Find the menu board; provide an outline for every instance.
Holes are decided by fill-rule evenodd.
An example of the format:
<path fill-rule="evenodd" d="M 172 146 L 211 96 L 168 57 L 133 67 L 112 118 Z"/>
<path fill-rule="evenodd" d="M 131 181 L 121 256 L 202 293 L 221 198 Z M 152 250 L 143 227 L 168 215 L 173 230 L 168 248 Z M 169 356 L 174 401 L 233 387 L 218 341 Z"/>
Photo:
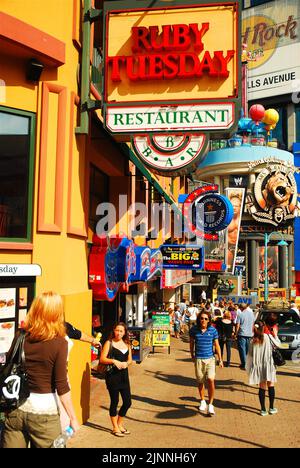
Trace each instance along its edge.
<path fill-rule="evenodd" d="M 23 326 L 28 311 L 34 296 L 35 277 L 22 277 L 8 278 L 1 278 L 0 293 L 0 354 L 6 353 L 9 349 L 16 333 L 17 329 Z"/>

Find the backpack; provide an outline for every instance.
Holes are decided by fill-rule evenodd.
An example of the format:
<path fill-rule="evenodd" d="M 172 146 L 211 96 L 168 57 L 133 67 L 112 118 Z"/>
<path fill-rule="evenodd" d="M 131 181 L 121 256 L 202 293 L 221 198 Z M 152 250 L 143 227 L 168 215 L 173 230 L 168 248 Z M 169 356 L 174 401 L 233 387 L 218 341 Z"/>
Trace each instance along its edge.
<path fill-rule="evenodd" d="M 0 412 L 9 412 L 19 407 L 29 397 L 30 393 L 25 365 L 24 343 L 25 339 L 25 331 L 21 330 L 16 342 L 13 350 L 9 357 L 9 360 L 0 369 Z"/>

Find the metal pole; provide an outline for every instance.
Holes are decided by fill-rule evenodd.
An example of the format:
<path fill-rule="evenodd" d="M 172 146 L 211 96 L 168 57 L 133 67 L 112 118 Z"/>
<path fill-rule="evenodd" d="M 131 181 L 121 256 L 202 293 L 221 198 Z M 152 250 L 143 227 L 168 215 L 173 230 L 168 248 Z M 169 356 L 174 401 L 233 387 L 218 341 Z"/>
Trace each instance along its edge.
<path fill-rule="evenodd" d="M 264 302 L 267 303 L 268 299 L 268 275 L 267 262 L 268 258 L 267 254 L 268 242 L 268 235 L 266 232 L 264 235 L 264 243 L 265 247 L 264 256 L 264 276 L 265 274 L 264 281 Z"/>

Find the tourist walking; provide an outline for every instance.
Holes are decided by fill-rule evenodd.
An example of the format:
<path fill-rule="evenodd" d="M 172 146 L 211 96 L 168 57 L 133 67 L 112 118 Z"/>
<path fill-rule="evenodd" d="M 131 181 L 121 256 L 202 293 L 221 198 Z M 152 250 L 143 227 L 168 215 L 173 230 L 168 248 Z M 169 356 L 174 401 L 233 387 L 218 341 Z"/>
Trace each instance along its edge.
<path fill-rule="evenodd" d="M 182 316 L 180 312 L 179 306 L 175 306 L 173 318 L 174 320 L 174 335 L 177 340 L 180 336 L 180 334 L 182 323 Z"/>
<path fill-rule="evenodd" d="M 196 325 L 197 316 L 199 312 L 198 308 L 196 307 L 195 306 L 193 302 L 190 302 L 189 306 L 187 309 L 186 314 L 188 317 L 188 327 L 190 331 L 191 327 Z"/>
<path fill-rule="evenodd" d="M 259 320 L 254 326 L 254 336 L 250 344 L 246 362 L 246 369 L 249 376 L 249 385 L 259 385 L 259 400 L 261 408 L 260 414 L 263 416 L 270 414 L 274 415 L 279 411 L 274 407 L 275 398 L 275 389 L 274 385 L 276 381 L 276 370 L 273 359 L 272 353 L 273 351 L 272 344 L 279 347 L 281 343 L 271 335 L 265 333 L 265 323 Z M 269 411 L 266 410 L 265 397 L 267 388 L 268 389 L 269 403 Z"/>
<path fill-rule="evenodd" d="M 120 322 L 114 325 L 112 332 L 108 340 L 104 344 L 100 359 L 101 364 L 113 365 L 112 370 L 106 373 L 106 384 L 110 397 L 110 407 L 109 412 L 113 428 L 111 433 L 119 438 L 131 433 L 124 427 L 124 418 L 131 405 L 131 396 L 128 367 L 132 362 L 132 355 L 129 336 L 127 328 L 124 323 Z M 117 409 L 119 401 L 119 395 L 121 395 L 123 403 L 118 414 Z"/>
<path fill-rule="evenodd" d="M 76 417 L 71 398 L 70 389 L 67 378 L 67 366 L 68 344 L 65 338 L 66 332 L 64 318 L 63 302 L 61 296 L 53 292 L 45 292 L 34 299 L 27 316 L 23 327 L 26 332 L 24 347 L 25 359 L 25 365 L 28 376 L 30 395 L 26 401 L 18 408 L 8 413 L 5 423 L 5 428 L 3 436 L 3 448 L 26 448 L 29 443 L 36 448 L 50 448 L 53 442 L 61 434 L 61 429 L 58 406 L 55 392 L 56 390 L 60 400 L 70 419 L 70 425 L 75 433 L 80 427 Z M 8 353 L 8 358 L 13 349 L 17 338 L 18 332 Z"/>
<path fill-rule="evenodd" d="M 222 317 L 218 318 L 215 323 L 218 333 L 222 359 L 223 359 L 223 354 L 224 346 L 226 346 L 226 361 L 224 364 L 225 367 L 230 367 L 231 353 L 231 349 L 233 341 L 234 335 L 234 326 L 231 315 L 230 311 L 225 311 Z"/>
<path fill-rule="evenodd" d="M 253 326 L 255 321 L 255 317 L 253 311 L 249 306 L 245 304 L 241 304 L 240 308 L 241 312 L 238 315 L 236 321 L 236 327 L 235 334 L 237 338 L 238 349 L 241 363 L 240 368 L 245 371 L 246 357 L 248 352 L 250 341 L 253 335 Z"/>
<path fill-rule="evenodd" d="M 190 329 L 190 350 L 192 359 L 195 364 L 195 370 L 199 393 L 200 395 L 200 403 L 199 410 L 202 412 L 207 412 L 208 416 L 213 416 L 215 412 L 213 404 L 215 389 L 215 367 L 214 346 L 219 360 L 219 366 L 223 367 L 220 347 L 218 341 L 218 334 L 215 328 L 211 324 L 211 315 L 205 311 L 198 313 L 196 325 Z M 208 406 L 205 400 L 205 385 L 206 381 L 208 386 Z"/>

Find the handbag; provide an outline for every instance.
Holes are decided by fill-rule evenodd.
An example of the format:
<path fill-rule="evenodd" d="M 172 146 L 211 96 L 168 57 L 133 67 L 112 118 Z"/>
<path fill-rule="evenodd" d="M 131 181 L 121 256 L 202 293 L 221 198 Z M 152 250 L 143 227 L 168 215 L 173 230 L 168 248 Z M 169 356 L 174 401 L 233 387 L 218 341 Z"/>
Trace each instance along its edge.
<path fill-rule="evenodd" d="M 95 371 L 92 371 L 92 375 L 100 379 L 105 379 L 106 376 L 110 374 L 111 374 L 114 369 L 115 366 L 112 364 L 107 364 L 99 363 Z M 112 355 L 112 343 L 110 340 L 110 346 L 107 358 L 111 359 Z"/>
<path fill-rule="evenodd" d="M 20 329 L 20 333 L 17 339 L 13 350 L 8 360 L 2 368 L 0 368 L 0 411 L 5 412 L 9 412 L 17 408 L 26 401 L 30 394 L 27 372 L 25 366 L 25 356 L 24 351 L 25 331 Z"/>
<path fill-rule="evenodd" d="M 272 355 L 274 363 L 274 365 L 279 367 L 285 365 L 286 362 L 281 353 L 279 349 L 275 346 L 270 337 L 270 335 L 268 335 L 272 348 Z"/>

